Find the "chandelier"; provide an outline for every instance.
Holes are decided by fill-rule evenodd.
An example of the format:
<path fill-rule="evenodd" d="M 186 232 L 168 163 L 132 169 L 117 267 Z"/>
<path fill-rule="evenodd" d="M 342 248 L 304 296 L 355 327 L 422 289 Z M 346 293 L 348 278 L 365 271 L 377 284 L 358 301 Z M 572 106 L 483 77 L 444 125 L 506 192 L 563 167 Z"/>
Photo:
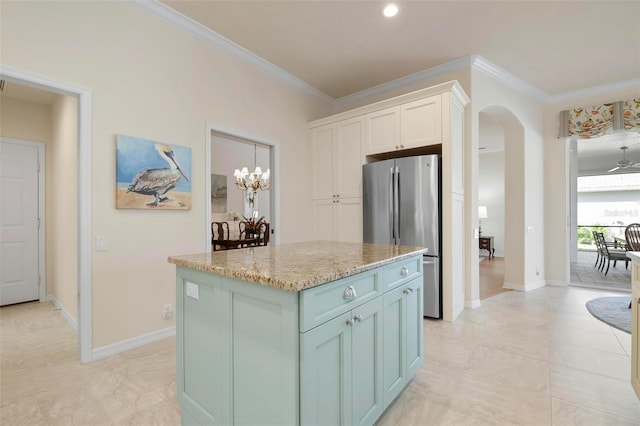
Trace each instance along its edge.
<path fill-rule="evenodd" d="M 246 192 L 250 207 L 253 209 L 256 192 L 259 190 L 267 191 L 270 186 L 269 182 L 270 174 L 270 169 L 263 173 L 261 167 L 256 165 L 256 159 L 257 147 L 254 143 L 254 164 L 255 168 L 253 172 L 249 173 L 248 168 L 244 166 L 241 170 L 235 169 L 234 175 L 236 178 L 236 186 L 240 189 Z"/>

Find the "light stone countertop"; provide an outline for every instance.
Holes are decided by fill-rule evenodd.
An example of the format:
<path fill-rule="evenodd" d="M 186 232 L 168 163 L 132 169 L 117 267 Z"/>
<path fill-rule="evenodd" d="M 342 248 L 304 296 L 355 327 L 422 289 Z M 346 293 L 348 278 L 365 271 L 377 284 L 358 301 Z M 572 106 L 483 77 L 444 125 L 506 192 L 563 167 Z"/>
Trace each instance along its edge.
<path fill-rule="evenodd" d="M 632 252 L 634 251 L 627 251 L 626 254 L 627 258 L 631 259 L 632 261 L 640 264 L 640 251 Z"/>
<path fill-rule="evenodd" d="M 299 291 L 366 271 L 406 258 L 425 253 L 425 248 L 417 247 L 324 241 L 307 242 L 229 250 L 169 257 L 168 262 L 183 267 L 234 278 L 290 291 Z"/>

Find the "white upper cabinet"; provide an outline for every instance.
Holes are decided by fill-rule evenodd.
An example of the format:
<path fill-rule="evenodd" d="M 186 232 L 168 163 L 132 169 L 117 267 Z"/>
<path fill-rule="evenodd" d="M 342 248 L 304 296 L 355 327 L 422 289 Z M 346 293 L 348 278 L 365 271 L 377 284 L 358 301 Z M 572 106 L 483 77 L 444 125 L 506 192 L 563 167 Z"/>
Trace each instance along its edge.
<path fill-rule="evenodd" d="M 366 115 L 366 148 L 365 150 L 367 155 L 389 152 L 400 149 L 400 107 L 397 106 L 373 112 Z"/>
<path fill-rule="evenodd" d="M 404 149 L 439 144 L 442 142 L 442 112 L 441 95 L 436 95 L 404 104 L 400 106 L 401 112 L 401 132 L 400 141 Z"/>
<path fill-rule="evenodd" d="M 312 142 L 311 147 L 312 165 L 313 199 L 326 199 L 331 198 L 335 194 L 333 186 L 333 177 L 334 141 L 336 133 L 336 128 L 332 125 L 312 129 Z"/>
<path fill-rule="evenodd" d="M 362 117 L 356 117 L 312 129 L 312 139 L 313 199 L 348 198 L 361 197 L 362 168 L 363 160 L 362 149 L 364 133 Z"/>
<path fill-rule="evenodd" d="M 428 97 L 366 114 L 366 130 L 365 149 L 366 155 L 372 155 L 438 144 L 442 143 L 442 109 L 441 94 Z"/>

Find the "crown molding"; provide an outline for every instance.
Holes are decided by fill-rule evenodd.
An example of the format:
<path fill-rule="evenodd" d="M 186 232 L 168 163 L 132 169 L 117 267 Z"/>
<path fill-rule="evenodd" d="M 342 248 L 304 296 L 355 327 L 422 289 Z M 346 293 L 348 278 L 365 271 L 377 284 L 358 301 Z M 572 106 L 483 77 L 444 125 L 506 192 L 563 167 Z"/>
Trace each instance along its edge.
<path fill-rule="evenodd" d="M 339 98 L 334 100 L 334 106 L 342 106 L 354 102 L 385 92 L 412 84 L 416 83 L 470 68 L 471 64 L 471 57 L 467 56 L 462 58 L 457 59 L 438 66 L 434 67 L 372 87 L 356 93 Z"/>
<path fill-rule="evenodd" d="M 201 24 L 182 14 L 157 0 L 138 1 L 134 0 L 128 0 L 130 4 L 152 14 L 216 48 L 224 51 L 278 78 L 286 83 L 307 93 L 317 97 L 326 102 L 333 104 L 335 100 L 319 90 L 260 57 Z"/>
<path fill-rule="evenodd" d="M 640 93 L 640 79 L 633 79 L 595 87 L 569 92 L 554 95 L 550 95 L 548 103 L 557 103 L 575 100 L 609 93 L 621 90 L 638 90 Z"/>
<path fill-rule="evenodd" d="M 510 87 L 515 90 L 526 94 L 542 102 L 549 103 L 549 95 L 529 83 L 487 60 L 483 57 L 479 55 L 471 55 L 471 68 L 472 68 Z"/>

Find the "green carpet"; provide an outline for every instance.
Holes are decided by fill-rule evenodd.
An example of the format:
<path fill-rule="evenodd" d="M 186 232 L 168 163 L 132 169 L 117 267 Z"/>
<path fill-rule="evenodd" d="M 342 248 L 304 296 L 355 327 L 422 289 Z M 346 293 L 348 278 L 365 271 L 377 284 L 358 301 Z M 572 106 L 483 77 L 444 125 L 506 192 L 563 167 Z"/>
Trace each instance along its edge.
<path fill-rule="evenodd" d="M 631 300 L 631 296 L 622 296 L 620 297 L 602 297 L 590 300 L 586 303 L 586 307 L 593 316 L 611 326 L 631 334 L 631 309 L 628 308 Z"/>

